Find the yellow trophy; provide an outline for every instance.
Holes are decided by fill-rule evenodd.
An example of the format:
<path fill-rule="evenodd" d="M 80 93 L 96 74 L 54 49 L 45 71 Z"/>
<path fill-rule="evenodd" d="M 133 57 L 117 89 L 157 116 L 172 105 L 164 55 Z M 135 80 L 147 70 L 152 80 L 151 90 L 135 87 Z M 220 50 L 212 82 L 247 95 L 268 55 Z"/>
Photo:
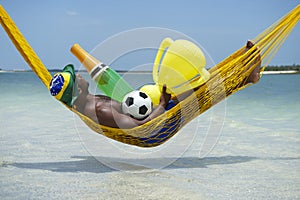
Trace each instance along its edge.
<path fill-rule="evenodd" d="M 210 73 L 205 69 L 206 61 L 204 54 L 198 46 L 191 42 L 187 40 L 182 40 L 182 39 L 173 41 L 171 38 L 165 38 L 161 43 L 154 62 L 153 70 L 152 74 L 155 85 L 146 85 L 141 88 L 141 90 L 148 94 L 153 100 L 154 105 L 159 103 L 159 89 L 161 93 L 162 85 L 167 84 L 167 92 L 176 95 L 180 94 L 186 91 L 190 90 L 199 86 L 206 82 L 210 77 Z"/>
<path fill-rule="evenodd" d="M 174 40 L 167 38 L 162 41 L 159 49 L 154 63 L 153 72 L 153 78 L 154 82 L 160 86 L 166 84 L 168 88 L 168 92 L 175 94 L 179 94 L 186 91 L 199 86 L 207 81 L 210 77 L 209 72 L 205 69 L 206 61 L 204 54 L 198 46 L 191 42 L 187 40 Z"/>

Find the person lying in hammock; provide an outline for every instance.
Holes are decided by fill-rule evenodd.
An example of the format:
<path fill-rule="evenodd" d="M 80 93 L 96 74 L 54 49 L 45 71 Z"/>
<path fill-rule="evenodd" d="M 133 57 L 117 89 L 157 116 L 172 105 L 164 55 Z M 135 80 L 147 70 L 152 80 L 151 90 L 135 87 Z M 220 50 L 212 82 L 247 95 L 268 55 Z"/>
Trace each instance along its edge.
<path fill-rule="evenodd" d="M 84 79 L 80 74 L 75 75 L 74 69 L 73 65 L 69 64 L 64 68 L 62 72 L 55 75 L 52 79 L 50 86 L 50 94 L 70 107 L 72 107 L 78 111 L 91 119 L 95 122 L 100 124 L 114 128 L 132 128 L 143 124 L 160 115 L 164 112 L 167 105 L 172 95 L 166 93 L 166 86 L 163 87 L 162 93 L 160 99 L 160 103 L 152 112 L 149 116 L 144 119 L 140 120 L 135 119 L 129 116 L 122 113 L 121 103 L 114 100 L 109 97 L 102 95 L 94 95 L 89 92 L 89 82 Z"/>
<path fill-rule="evenodd" d="M 50 91 L 52 96 L 61 101 L 70 107 L 72 107 L 81 113 L 93 120 L 93 121 L 102 125 L 114 128 L 132 128 L 143 124 L 151 120 L 165 112 L 165 109 L 171 105 L 169 104 L 175 104 L 181 101 L 193 93 L 196 88 L 185 93 L 179 96 L 170 103 L 171 95 L 166 92 L 166 85 L 163 87 L 159 105 L 155 108 L 149 116 L 142 120 L 138 120 L 122 113 L 121 103 L 115 101 L 109 97 L 102 95 L 94 95 L 89 92 L 89 83 L 79 74 L 75 75 L 74 68 L 71 64 L 65 67 L 62 72 L 55 75 L 50 84 Z M 251 73 L 243 84 L 256 83 L 260 80 L 260 64 L 255 68 Z M 248 41 L 246 47 L 246 51 L 251 48 L 254 44 Z"/>

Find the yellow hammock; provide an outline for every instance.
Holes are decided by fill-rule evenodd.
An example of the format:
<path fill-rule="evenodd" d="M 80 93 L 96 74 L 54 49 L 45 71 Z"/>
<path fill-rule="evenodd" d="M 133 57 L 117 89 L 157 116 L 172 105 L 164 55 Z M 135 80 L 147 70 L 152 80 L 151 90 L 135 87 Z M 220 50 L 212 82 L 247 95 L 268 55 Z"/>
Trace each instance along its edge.
<path fill-rule="evenodd" d="M 165 142 L 169 139 L 185 125 L 198 116 L 219 102 L 235 92 L 242 89 L 248 85 L 243 84 L 252 71 L 258 63 L 256 61 L 260 54 L 262 61 L 262 66 L 267 65 L 276 53 L 285 40 L 297 23 L 300 17 L 300 4 L 286 15 L 260 34 L 253 41 L 257 44 L 245 53 L 245 46 L 235 52 L 223 61 L 210 69 L 211 78 L 190 96 L 170 110 L 158 117 L 143 125 L 130 129 L 123 129 L 113 128 L 97 124 L 89 118 L 71 108 L 68 109 L 77 114 L 92 130 L 105 136 L 124 143 L 141 147 L 152 147 L 157 146 Z M 48 89 L 51 79 L 51 75 L 25 39 L 12 20 L 0 4 L 0 16 L 1 24 L 20 53 L 32 69 L 45 85 Z M 260 52 L 256 50 L 259 46 Z M 264 66 L 260 70 L 263 72 Z"/>

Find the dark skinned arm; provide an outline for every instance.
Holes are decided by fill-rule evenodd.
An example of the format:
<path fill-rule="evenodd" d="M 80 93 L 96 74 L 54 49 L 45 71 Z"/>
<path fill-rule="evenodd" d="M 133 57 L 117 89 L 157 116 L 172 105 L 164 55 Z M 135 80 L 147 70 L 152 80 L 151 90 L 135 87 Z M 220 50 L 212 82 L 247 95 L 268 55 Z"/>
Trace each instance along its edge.
<path fill-rule="evenodd" d="M 155 118 L 163 113 L 164 113 L 166 105 L 167 105 L 171 97 L 171 95 L 167 93 L 166 92 L 166 86 L 164 86 L 163 89 L 162 94 L 160 98 L 160 104 L 153 111 L 149 116 L 142 120 L 138 120 L 131 117 L 118 112 L 118 111 L 111 107 L 105 107 L 97 106 L 96 104 L 96 113 L 98 120 L 101 125 L 103 125 L 115 128 L 125 128 L 123 129 L 132 128 L 141 125 Z"/>

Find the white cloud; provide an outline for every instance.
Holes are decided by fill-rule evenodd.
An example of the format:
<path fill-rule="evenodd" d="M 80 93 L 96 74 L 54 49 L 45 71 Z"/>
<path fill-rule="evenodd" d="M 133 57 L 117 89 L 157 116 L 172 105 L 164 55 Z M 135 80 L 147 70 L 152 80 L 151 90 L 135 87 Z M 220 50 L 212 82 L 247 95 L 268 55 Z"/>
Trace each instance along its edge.
<path fill-rule="evenodd" d="M 75 11 L 68 11 L 65 13 L 69 16 L 75 16 L 79 14 Z"/>

